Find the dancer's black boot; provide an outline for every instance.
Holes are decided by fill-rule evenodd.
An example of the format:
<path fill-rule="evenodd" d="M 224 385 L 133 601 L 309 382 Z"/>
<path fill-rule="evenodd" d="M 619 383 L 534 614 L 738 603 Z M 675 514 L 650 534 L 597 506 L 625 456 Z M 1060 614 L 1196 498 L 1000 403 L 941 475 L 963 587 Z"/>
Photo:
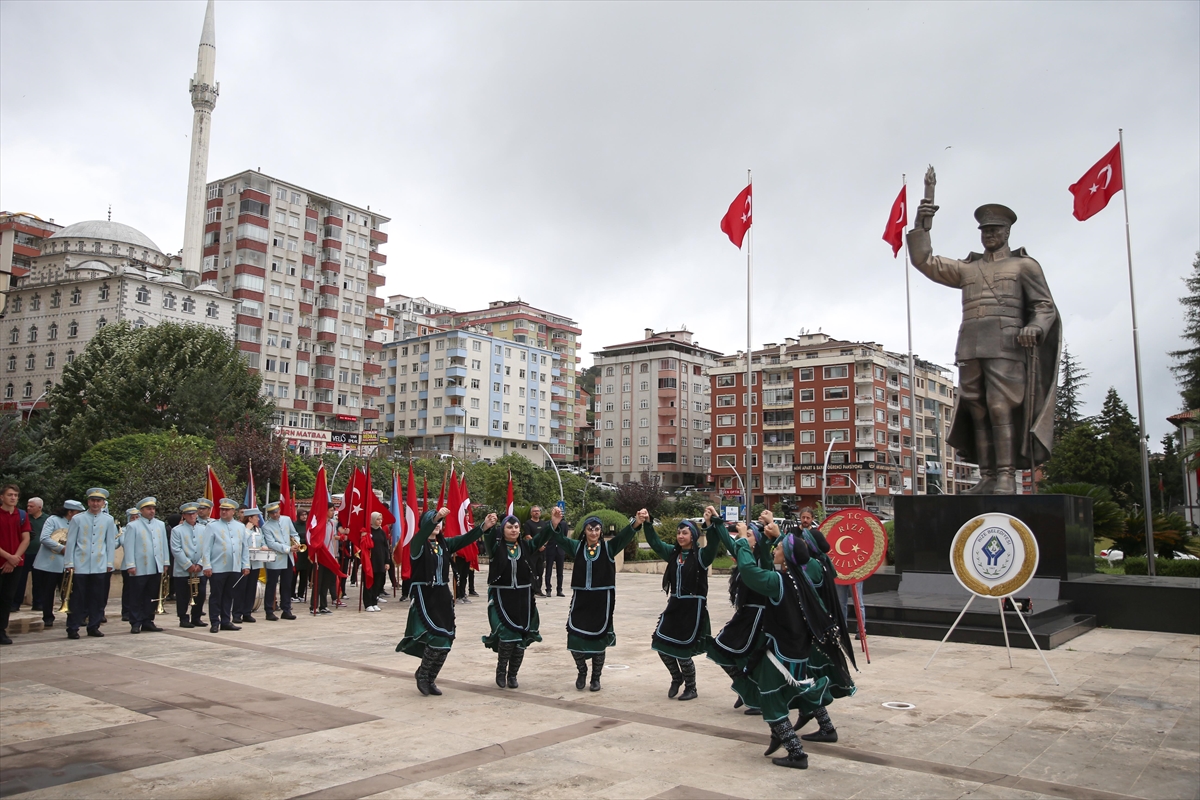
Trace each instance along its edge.
<path fill-rule="evenodd" d="M 513 649 L 513 643 L 501 641 L 498 646 L 498 656 L 495 679 L 496 683 L 499 688 L 505 688 L 510 661 Z"/>
<path fill-rule="evenodd" d="M 600 680 L 604 665 L 606 655 L 603 651 L 592 657 L 592 671 L 589 689 L 593 692 L 599 691 L 601 688 Z"/>
<path fill-rule="evenodd" d="M 816 732 L 801 736 L 802 740 L 813 742 L 834 743 L 838 741 L 837 729 L 833 726 L 826 707 L 822 706 L 815 711 L 814 716 L 821 728 Z"/>
<path fill-rule="evenodd" d="M 449 648 L 443 649 L 436 649 L 427 647 L 425 651 L 427 655 L 432 654 L 427 672 L 427 682 L 429 694 L 437 696 L 442 695 L 442 691 L 436 686 L 436 679 L 442 668 L 450 652 Z"/>
<path fill-rule="evenodd" d="M 685 701 L 695 699 L 698 697 L 696 685 L 696 667 L 692 658 L 678 660 L 685 683 L 683 693 L 679 695 L 679 701 Z"/>
<path fill-rule="evenodd" d="M 772 733 L 771 744 L 765 755 L 770 755 L 781 745 L 786 748 L 788 754 L 784 757 L 777 757 L 772 759 L 773 763 L 779 766 L 801 769 L 806 769 L 808 765 L 808 757 L 789 719 L 785 718 L 769 724 Z"/>
<path fill-rule="evenodd" d="M 672 678 L 668 693 L 668 697 L 672 699 L 676 697 L 684 681 L 684 677 L 680 667 L 680 661 L 676 658 L 660 652 L 660 658 L 670 673 Z"/>
<path fill-rule="evenodd" d="M 585 687 L 588 675 L 587 656 L 578 652 L 571 652 L 577 668 L 577 679 L 575 683 L 576 689 L 582 691 Z"/>
<path fill-rule="evenodd" d="M 513 648 L 508 667 L 507 680 L 507 687 L 513 689 L 519 688 L 517 677 L 518 672 L 523 661 L 525 649 L 513 643 Z"/>

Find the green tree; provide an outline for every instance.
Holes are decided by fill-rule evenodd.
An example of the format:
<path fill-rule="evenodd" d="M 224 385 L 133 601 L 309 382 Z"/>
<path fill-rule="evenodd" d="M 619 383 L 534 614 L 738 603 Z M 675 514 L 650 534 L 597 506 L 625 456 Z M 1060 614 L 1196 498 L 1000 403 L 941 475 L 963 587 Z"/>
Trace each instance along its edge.
<path fill-rule="evenodd" d="M 1087 386 L 1086 379 L 1091 375 L 1084 371 L 1078 360 L 1070 354 L 1068 348 L 1064 345 L 1061 358 L 1054 421 L 1054 439 L 1057 443 L 1063 436 L 1082 421 L 1082 402 L 1079 395 L 1082 388 Z"/>
<path fill-rule="evenodd" d="M 661 486 L 660 478 L 648 472 L 642 472 L 638 481 L 632 481 L 619 484 L 616 493 L 613 506 L 616 510 L 629 516 L 633 516 L 641 509 L 646 509 L 651 516 L 655 516 L 666 499 L 666 495 Z"/>
<path fill-rule="evenodd" d="M 35 496 L 42 497 L 48 509 L 57 507 L 66 498 L 63 473 L 55 467 L 45 443 L 45 417 L 36 414 L 27 422 L 19 415 L 2 415 L 0 419 L 0 484 L 15 483 L 21 487 L 22 499 Z"/>
<path fill-rule="evenodd" d="M 81 501 L 87 489 L 98 486 L 113 491 L 124 482 L 126 474 L 147 456 L 159 451 L 171 448 L 179 439 L 189 447 L 206 452 L 211 460 L 212 441 L 198 437 L 181 437 L 173 432 L 147 434 L 129 434 L 100 442 L 83 453 L 71 471 L 66 475 L 65 486 L 67 496 Z M 218 464 L 218 478 L 225 479 L 225 475 L 220 474 L 222 465 Z M 205 478 L 204 468 L 200 467 L 200 480 Z M 189 499 L 195 499 L 203 494 L 203 485 L 201 492 Z"/>
<path fill-rule="evenodd" d="M 206 483 L 206 467 L 212 460 L 211 443 L 191 437 L 171 437 L 168 441 L 144 454 L 124 471 L 120 483 L 113 487 L 111 498 L 113 508 L 121 510 L 134 506 L 142 497 L 151 496 L 156 498 L 159 518 L 165 519 L 168 514 L 176 511 L 180 504 L 203 496 Z"/>
<path fill-rule="evenodd" d="M 153 327 L 135 328 L 127 323 L 110 325 L 100 330 L 77 359 L 65 367 L 62 381 L 49 392 L 49 430 L 55 458 L 60 465 L 69 465 L 94 443 L 126 434 L 169 431 L 212 439 L 239 421 L 265 427 L 273 407 L 260 396 L 261 377 L 249 371 L 230 335 L 204 326 L 163 323 Z"/>
<path fill-rule="evenodd" d="M 1162 453 L 1151 454 L 1151 471 L 1153 500 L 1160 506 L 1159 512 L 1165 514 L 1172 508 L 1183 501 L 1183 486 L 1182 463 L 1178 449 L 1175 435 L 1168 433 L 1161 439 Z M 1162 482 L 1162 492 L 1158 490 L 1157 486 L 1160 478 Z"/>
<path fill-rule="evenodd" d="M 1110 444 L 1091 422 L 1083 422 L 1073 428 L 1056 444 L 1051 458 L 1044 466 L 1047 483 L 1056 484 L 1085 483 L 1109 487 L 1116 473 L 1116 463 Z"/>
<path fill-rule="evenodd" d="M 1192 266 L 1192 272 L 1184 281 L 1188 293 L 1179 299 L 1185 310 L 1185 327 L 1182 336 L 1188 346 L 1169 353 L 1177 362 L 1172 368 L 1180 387 L 1184 410 L 1200 409 L 1200 252 L 1197 253 Z"/>
<path fill-rule="evenodd" d="M 1100 415 L 1096 419 L 1097 426 L 1112 454 L 1114 469 L 1113 475 L 1108 484 L 1117 500 L 1127 508 L 1133 503 L 1144 504 L 1143 494 L 1140 437 L 1139 428 L 1131 413 L 1114 388 L 1110 388 L 1105 398 Z"/>
<path fill-rule="evenodd" d="M 1126 514 L 1113 499 L 1111 493 L 1106 487 L 1088 483 L 1065 483 L 1061 484 L 1043 484 L 1039 490 L 1045 494 L 1062 494 L 1082 496 L 1091 499 L 1093 504 L 1093 537 L 1114 539 L 1125 533 L 1127 522 Z"/>

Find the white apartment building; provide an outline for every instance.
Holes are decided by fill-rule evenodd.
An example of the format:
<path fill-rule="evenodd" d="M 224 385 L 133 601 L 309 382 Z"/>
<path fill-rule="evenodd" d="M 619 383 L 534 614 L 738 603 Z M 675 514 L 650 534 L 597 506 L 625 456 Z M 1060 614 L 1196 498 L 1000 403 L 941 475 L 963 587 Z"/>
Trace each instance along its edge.
<path fill-rule="evenodd" d="M 722 354 L 695 344 L 692 332 L 685 330 L 656 332 L 647 327 L 642 340 L 609 346 L 594 354 L 594 364 L 601 369 L 594 397 L 595 467 L 607 482 L 637 481 L 643 471 L 659 476 L 664 488 L 706 484 L 711 465 L 709 368 L 715 366 Z"/>
<path fill-rule="evenodd" d="M 393 320 L 393 338 L 388 341 L 402 341 L 431 333 L 442 328 L 438 323 L 438 315 L 455 313 L 453 308 L 433 303 L 424 297 L 414 297 L 399 294 L 389 296 L 384 308 L 384 313 Z"/>
<path fill-rule="evenodd" d="M 288 428 L 353 432 L 376 429 L 382 397 L 382 344 L 371 336 L 384 323 L 376 316 L 384 301 L 375 294 L 386 278 L 380 273 L 387 259 L 377 248 L 388 240 L 383 228 L 388 217 L 252 170 L 208 183 L 201 281 L 238 301 L 236 336 L 250 367 L 262 373 L 264 392 L 277 406 L 276 425 Z"/>
<path fill-rule="evenodd" d="M 557 423 L 553 413 L 559 410 L 562 396 L 554 394 L 554 381 L 561 369 L 555 352 L 528 344 L 520 344 L 471 331 L 449 330 L 386 345 L 388 394 L 385 399 L 384 432 L 389 438 L 404 436 L 414 451 L 449 452 L 468 460 L 495 459 L 516 451 L 540 466 L 546 461 L 540 447 L 549 449 Z"/>
<path fill-rule="evenodd" d="M 64 227 L 38 242 L 39 254 L 29 260 L 28 274 L 16 279 L 16 287 L 8 292 L 0 357 L 0 400 L 7 409 L 44 407 L 43 393 L 60 381 L 63 368 L 80 354 L 97 331 L 110 324 L 127 321 L 136 327 L 153 326 L 163 321 L 200 324 L 233 333 L 235 300 L 223 297 L 211 286 L 188 287 L 182 279 L 179 260 L 166 255 L 146 236 L 132 227 L 111 221 L 85 221 Z"/>

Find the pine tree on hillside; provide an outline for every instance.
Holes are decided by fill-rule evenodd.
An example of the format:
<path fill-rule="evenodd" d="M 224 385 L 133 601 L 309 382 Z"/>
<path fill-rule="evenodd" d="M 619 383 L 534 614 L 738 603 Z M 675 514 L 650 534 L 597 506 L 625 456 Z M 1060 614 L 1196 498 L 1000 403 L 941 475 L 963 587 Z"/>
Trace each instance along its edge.
<path fill-rule="evenodd" d="M 1189 346 L 1180 350 L 1172 351 L 1168 354 L 1178 361 L 1172 368 L 1180 387 L 1184 410 L 1200 409 L 1200 252 L 1197 252 L 1193 265 L 1193 273 L 1184 280 L 1188 293 L 1180 298 L 1180 302 L 1185 308 L 1185 329 L 1182 336 Z"/>
<path fill-rule="evenodd" d="M 1080 390 L 1087 385 L 1086 380 L 1091 374 L 1084 371 L 1078 360 L 1070 354 L 1069 350 L 1064 344 L 1060 365 L 1059 382 L 1056 398 L 1054 425 L 1054 439 L 1056 443 L 1067 433 L 1082 421 Z"/>
<path fill-rule="evenodd" d="M 1143 500 L 1140 437 L 1138 424 L 1127 407 L 1114 388 L 1110 387 L 1104 401 L 1101 413 L 1094 419 L 1099 432 L 1110 449 L 1115 465 L 1111 488 L 1115 497 L 1121 500 L 1126 497 L 1123 504 L 1135 503 L 1142 504 Z"/>

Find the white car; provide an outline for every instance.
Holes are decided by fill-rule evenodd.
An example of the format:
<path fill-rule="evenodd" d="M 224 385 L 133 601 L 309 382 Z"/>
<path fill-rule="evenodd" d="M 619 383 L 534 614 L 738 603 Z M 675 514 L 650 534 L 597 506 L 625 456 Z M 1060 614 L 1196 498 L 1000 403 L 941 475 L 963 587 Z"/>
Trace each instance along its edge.
<path fill-rule="evenodd" d="M 1100 551 L 1099 557 L 1108 561 L 1110 565 L 1112 565 L 1119 561 L 1123 561 L 1125 557 L 1124 552 L 1118 549 L 1109 549 Z"/>
<path fill-rule="evenodd" d="M 598 482 L 597 485 L 601 489 L 609 491 L 616 491 L 618 487 L 614 484 L 606 482 Z"/>

